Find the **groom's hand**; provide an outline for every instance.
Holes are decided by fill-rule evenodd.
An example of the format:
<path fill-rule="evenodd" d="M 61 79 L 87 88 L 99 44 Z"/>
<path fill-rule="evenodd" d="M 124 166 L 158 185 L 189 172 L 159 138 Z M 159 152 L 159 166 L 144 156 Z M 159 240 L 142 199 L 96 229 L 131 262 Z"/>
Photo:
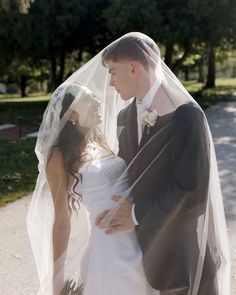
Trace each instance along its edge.
<path fill-rule="evenodd" d="M 106 210 L 104 211 L 96 217 L 95 223 L 99 228 L 103 228 L 105 226 L 104 221 L 106 216 L 106 220 L 108 219 L 109 215 L 109 214 L 111 210 Z"/>
<path fill-rule="evenodd" d="M 103 220 L 106 216 L 106 223 L 105 221 L 106 227 L 106 234 L 110 234 L 123 231 L 128 231 L 133 230 L 135 226 L 132 219 L 132 215 L 131 212 L 133 204 L 131 201 L 126 198 L 125 200 L 122 200 L 122 204 L 119 204 L 119 206 L 115 213 L 113 209 L 105 211 L 98 216 L 97 216 L 95 224 L 100 228 L 104 228 L 104 225 Z M 123 197 L 119 196 L 114 196 L 113 195 L 112 200 L 118 202 Z"/>

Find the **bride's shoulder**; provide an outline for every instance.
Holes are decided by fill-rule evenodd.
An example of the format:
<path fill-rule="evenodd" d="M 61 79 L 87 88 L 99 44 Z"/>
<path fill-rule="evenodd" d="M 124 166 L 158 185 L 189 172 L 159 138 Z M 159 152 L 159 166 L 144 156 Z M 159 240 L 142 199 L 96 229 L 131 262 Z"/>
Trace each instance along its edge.
<path fill-rule="evenodd" d="M 46 170 L 47 174 L 51 174 L 52 173 L 57 174 L 64 175 L 66 172 L 63 155 L 62 151 L 58 148 L 57 147 L 53 147 L 49 155 L 47 163 Z"/>

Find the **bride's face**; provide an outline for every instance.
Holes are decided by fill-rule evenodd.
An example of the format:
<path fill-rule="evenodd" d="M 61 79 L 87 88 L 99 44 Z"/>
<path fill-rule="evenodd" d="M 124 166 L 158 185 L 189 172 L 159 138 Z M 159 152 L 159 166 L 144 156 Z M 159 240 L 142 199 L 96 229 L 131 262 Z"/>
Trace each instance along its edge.
<path fill-rule="evenodd" d="M 90 101 L 92 102 L 89 102 L 86 108 L 81 112 L 79 112 L 81 126 L 89 128 L 96 126 L 101 123 L 101 116 L 100 105 L 99 103 L 95 101 Z"/>
<path fill-rule="evenodd" d="M 107 65 L 110 75 L 110 86 L 113 86 L 120 95 L 123 100 L 127 100 L 133 97 L 135 97 L 136 81 L 136 74 L 135 70 L 131 61 L 127 60 L 123 60 L 116 62 L 109 60 L 107 61 Z"/>
<path fill-rule="evenodd" d="M 91 129 L 95 127 L 101 123 L 101 119 L 100 104 L 99 102 L 91 97 L 88 98 L 79 100 L 74 106 L 74 110 L 72 113 L 72 121 L 74 117 L 74 120 L 77 128 L 84 134 L 85 134 Z"/>

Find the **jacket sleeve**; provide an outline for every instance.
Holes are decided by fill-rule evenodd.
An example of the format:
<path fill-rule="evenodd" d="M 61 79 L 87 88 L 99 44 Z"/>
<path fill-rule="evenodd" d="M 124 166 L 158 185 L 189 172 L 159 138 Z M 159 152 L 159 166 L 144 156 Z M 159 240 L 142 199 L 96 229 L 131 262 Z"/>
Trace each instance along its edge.
<path fill-rule="evenodd" d="M 158 215 L 160 221 L 171 213 L 174 216 L 179 216 L 205 202 L 206 196 L 203 192 L 206 191 L 209 180 L 209 141 L 207 136 L 207 132 L 205 128 L 205 121 L 204 116 L 201 110 L 196 108 L 191 105 L 185 105 L 177 109 L 173 118 L 174 122 L 174 126 L 170 151 L 172 174 L 171 180 L 166 190 L 159 196 L 155 191 L 155 186 L 149 195 L 140 197 L 135 204 L 135 213 L 138 223 L 142 222 L 143 219 L 153 214 Z M 155 182 L 158 183 L 158 178 Z"/>
<path fill-rule="evenodd" d="M 124 151 L 123 145 L 124 147 L 124 134 L 122 132 L 121 127 L 124 126 L 125 126 L 125 110 L 121 110 L 119 114 L 118 113 L 117 122 L 117 131 L 118 145 L 119 143 L 118 150 L 118 156 L 122 158 L 126 157 L 125 156 Z"/>

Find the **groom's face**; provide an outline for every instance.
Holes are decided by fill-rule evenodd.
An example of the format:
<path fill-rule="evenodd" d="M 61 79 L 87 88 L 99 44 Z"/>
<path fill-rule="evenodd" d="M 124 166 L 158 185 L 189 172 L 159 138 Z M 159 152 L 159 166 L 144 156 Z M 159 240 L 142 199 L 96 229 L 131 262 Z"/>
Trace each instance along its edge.
<path fill-rule="evenodd" d="M 127 60 L 120 60 L 122 61 L 115 62 L 111 61 L 107 61 L 107 65 L 110 75 L 110 85 L 114 87 L 120 95 L 123 100 L 127 100 L 135 96 L 135 76 L 132 67 L 132 63 Z"/>

